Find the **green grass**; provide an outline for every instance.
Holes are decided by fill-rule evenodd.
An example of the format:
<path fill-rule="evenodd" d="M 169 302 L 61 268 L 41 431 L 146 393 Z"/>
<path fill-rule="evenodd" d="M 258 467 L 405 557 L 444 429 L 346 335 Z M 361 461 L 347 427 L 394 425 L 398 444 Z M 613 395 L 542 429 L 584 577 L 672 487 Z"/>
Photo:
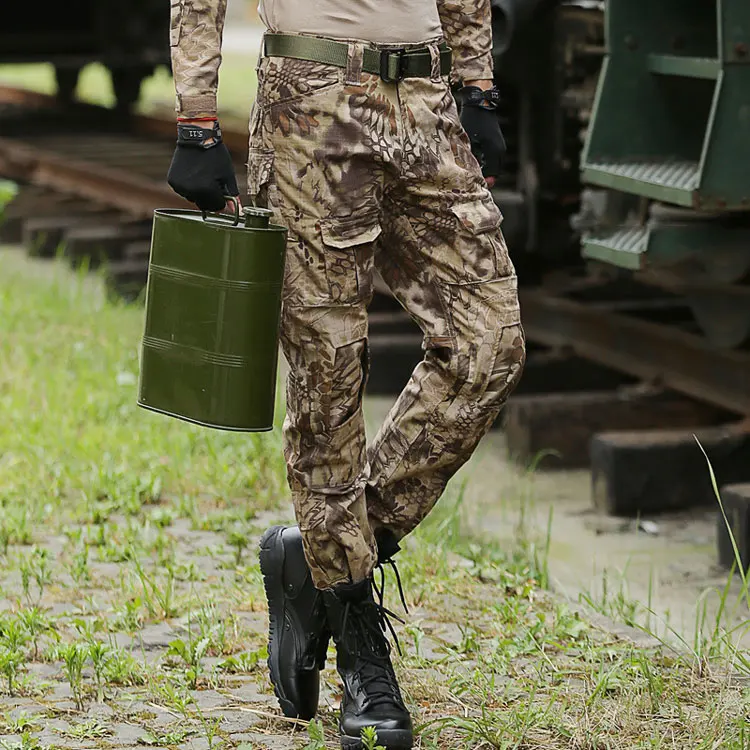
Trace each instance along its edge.
<path fill-rule="evenodd" d="M 2 212 L 4 207 L 15 195 L 17 191 L 17 187 L 14 183 L 0 179 L 0 216 L 2 216 Z"/>
<path fill-rule="evenodd" d="M 0 440 L 0 505 L 13 511 L 6 521 L 11 545 L 26 527 L 53 517 L 62 522 L 103 522 L 114 513 L 141 513 L 149 503 L 156 504 L 167 486 L 172 497 L 207 498 L 230 509 L 234 500 L 253 490 L 256 507 L 268 507 L 280 497 L 283 480 L 278 437 L 240 436 L 193 427 L 135 408 L 138 367 L 138 343 L 142 325 L 141 309 L 106 303 L 97 284 L 81 275 L 75 279 L 36 279 L 11 273 L 0 288 L 0 306 L 3 334 L 0 338 L 0 361 L 8 363 L 0 372 L 0 408 L 4 417 Z"/>
<path fill-rule="evenodd" d="M 118 726 L 137 726 L 148 746 L 174 746 L 200 738 L 211 748 L 241 747 L 244 740 L 225 723 L 225 714 L 251 715 L 251 730 L 276 737 L 287 748 L 333 748 L 337 741 L 335 711 L 339 688 L 332 657 L 324 674 L 321 720 L 304 731 L 279 719 L 265 669 L 265 605 L 256 552 L 257 537 L 271 521 L 290 517 L 279 434 L 237 435 L 207 430 L 145 412 L 135 406 L 143 308 L 108 302 L 97 277 L 72 274 L 63 263 L 31 263 L 17 251 L 4 251 L 0 259 L 0 540 L 0 731 L 23 733 L 21 744 L 0 737 L 9 746 L 32 747 L 52 721 L 67 742 L 117 743 Z M 515 545 L 503 549 L 493 539 L 468 539 L 461 533 L 462 494 L 456 487 L 407 542 L 398 562 L 411 612 L 398 630 L 403 653 L 394 660 L 423 748 L 629 750 L 640 748 L 745 749 L 750 742 L 748 689 L 736 673 L 744 665 L 727 632 L 718 632 L 710 647 L 674 649 L 654 641 L 638 645 L 591 624 L 585 612 L 546 593 L 549 529 L 539 534 L 525 524 Z M 394 581 L 388 576 L 387 603 L 397 609 Z M 31 718 L 8 711 L 18 703 L 21 710 L 44 709 Z M 112 715 L 91 713 L 99 702 L 109 705 Z M 219 695 L 228 705 L 217 705 L 202 697 Z"/>
<path fill-rule="evenodd" d="M 255 60 L 254 56 L 231 53 L 225 55 L 221 66 L 218 96 L 220 114 L 228 122 L 246 122 L 256 87 Z M 0 65 L 0 84 L 26 88 L 44 93 L 53 94 L 56 89 L 53 67 L 49 64 L 33 64 L 29 65 Z M 171 114 L 174 109 L 174 82 L 165 67 L 160 67 L 155 74 L 144 82 L 138 112 L 145 114 Z M 107 107 L 113 106 L 114 98 L 108 72 L 102 65 L 95 63 L 86 66 L 82 72 L 77 92 L 80 100 Z"/>

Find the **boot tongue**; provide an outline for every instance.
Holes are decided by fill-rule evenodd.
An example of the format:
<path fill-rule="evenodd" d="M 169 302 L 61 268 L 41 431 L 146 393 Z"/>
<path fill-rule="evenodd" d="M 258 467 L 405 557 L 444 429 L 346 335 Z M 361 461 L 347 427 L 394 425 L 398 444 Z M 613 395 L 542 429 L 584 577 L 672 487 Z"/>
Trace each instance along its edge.
<path fill-rule="evenodd" d="M 372 585 L 370 579 L 366 579 L 356 583 L 340 583 L 333 589 L 333 593 L 340 602 L 354 606 L 365 603 L 368 601 L 373 601 L 372 594 Z"/>
<path fill-rule="evenodd" d="M 379 703 L 393 704 L 394 699 L 400 701 L 400 696 L 390 661 L 390 648 L 382 626 L 381 621 L 385 615 L 375 602 L 367 602 L 350 612 L 350 617 L 355 620 L 350 624 L 357 629 L 358 646 L 356 656 L 355 672 L 359 674 L 361 686 L 371 705 Z"/>
<path fill-rule="evenodd" d="M 378 563 L 382 564 L 390 561 L 401 549 L 396 537 L 390 529 L 380 528 L 375 534 L 378 551 Z"/>
<path fill-rule="evenodd" d="M 372 581 L 366 580 L 358 583 L 339 584 L 331 594 L 332 609 L 339 632 L 337 642 L 339 666 L 357 675 L 360 688 L 371 706 L 382 703 L 386 705 L 403 704 L 390 660 L 390 647 L 384 631 L 389 626 L 388 611 L 374 599 Z"/>
<path fill-rule="evenodd" d="M 362 608 L 362 633 L 366 648 L 368 649 L 368 654 L 380 659 L 389 659 L 390 649 L 381 621 L 384 616 L 377 604 L 373 603 L 366 603 Z"/>

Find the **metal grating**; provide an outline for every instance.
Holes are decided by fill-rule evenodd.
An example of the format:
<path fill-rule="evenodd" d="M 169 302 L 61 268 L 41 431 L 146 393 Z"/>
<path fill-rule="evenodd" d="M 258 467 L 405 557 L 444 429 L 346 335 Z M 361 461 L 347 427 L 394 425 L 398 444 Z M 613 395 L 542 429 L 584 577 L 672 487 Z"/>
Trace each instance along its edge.
<path fill-rule="evenodd" d="M 624 228 L 603 236 L 585 236 L 583 243 L 583 253 L 584 257 L 601 260 L 623 268 L 635 270 L 641 267 L 641 256 L 647 252 L 649 232 L 644 228 L 638 227 L 636 228 Z"/>
<path fill-rule="evenodd" d="M 587 169 L 593 170 L 617 177 L 625 178 L 662 187 L 671 188 L 691 192 L 698 189 L 700 180 L 700 167 L 698 162 L 671 160 L 667 161 L 611 162 L 595 162 L 585 165 Z"/>

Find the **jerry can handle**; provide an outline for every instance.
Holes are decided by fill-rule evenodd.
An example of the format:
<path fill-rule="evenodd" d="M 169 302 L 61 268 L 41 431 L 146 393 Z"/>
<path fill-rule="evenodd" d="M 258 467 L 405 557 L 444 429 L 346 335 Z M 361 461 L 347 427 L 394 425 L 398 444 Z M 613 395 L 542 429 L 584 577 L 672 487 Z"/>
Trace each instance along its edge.
<path fill-rule="evenodd" d="M 240 221 L 240 204 L 238 196 L 224 196 L 227 203 L 232 203 L 234 207 L 234 217 L 233 226 L 238 226 Z M 226 214 L 220 213 L 209 213 L 205 211 L 202 211 L 202 217 L 204 222 L 209 223 L 221 223 L 219 222 L 209 222 L 209 216 L 218 216 L 216 217 L 226 216 Z"/>

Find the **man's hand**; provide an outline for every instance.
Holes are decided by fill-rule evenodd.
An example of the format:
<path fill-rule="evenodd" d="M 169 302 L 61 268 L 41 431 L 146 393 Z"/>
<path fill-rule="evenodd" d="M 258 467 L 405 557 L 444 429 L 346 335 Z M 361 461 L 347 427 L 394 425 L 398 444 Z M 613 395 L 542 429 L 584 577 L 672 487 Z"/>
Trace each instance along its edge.
<path fill-rule="evenodd" d="M 239 192 L 234 169 L 229 152 L 221 139 L 221 132 L 216 121 L 213 127 L 204 127 L 212 124 L 201 120 L 179 122 L 177 144 L 167 178 L 169 185 L 181 196 L 194 203 L 203 211 L 221 211 L 226 205 L 225 196 L 238 196 Z"/>
<path fill-rule="evenodd" d="M 506 144 L 496 115 L 496 106 L 491 97 L 482 99 L 482 92 L 490 92 L 493 88 L 493 82 L 489 80 L 477 80 L 475 81 L 466 81 L 463 89 L 459 92 L 463 105 L 461 116 L 461 122 L 470 139 L 473 153 L 482 167 L 483 174 L 489 187 L 493 187 L 502 165 L 503 157 L 506 151 Z"/>

